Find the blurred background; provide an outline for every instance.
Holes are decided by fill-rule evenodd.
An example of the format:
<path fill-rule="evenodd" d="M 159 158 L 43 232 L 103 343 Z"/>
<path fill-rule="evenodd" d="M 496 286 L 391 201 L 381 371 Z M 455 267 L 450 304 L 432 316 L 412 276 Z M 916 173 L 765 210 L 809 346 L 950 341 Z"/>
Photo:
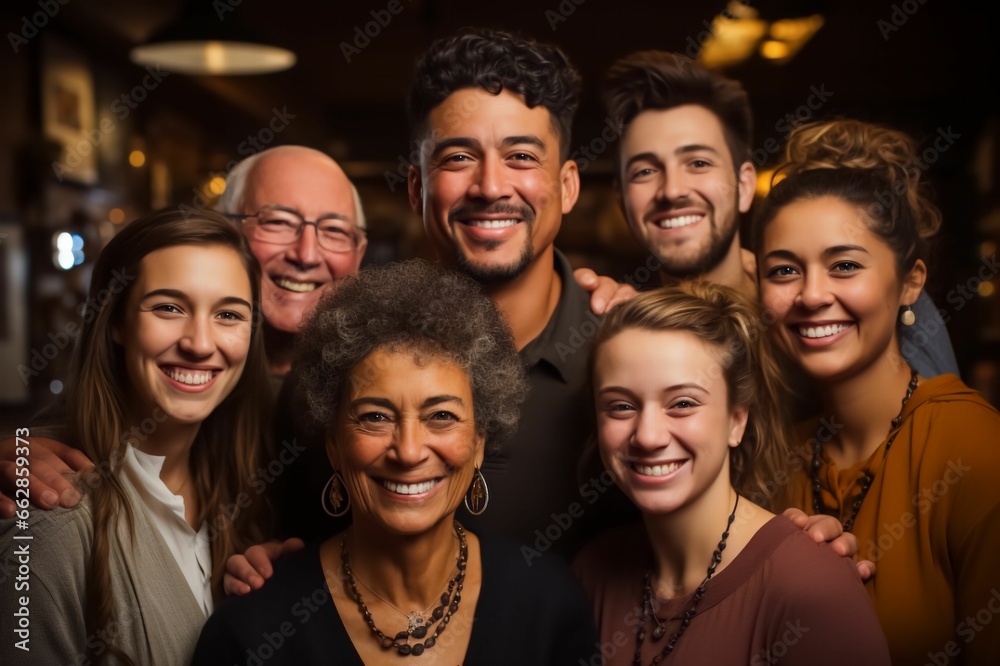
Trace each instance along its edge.
<path fill-rule="evenodd" d="M 762 173 L 760 192 L 766 192 L 766 178 L 793 123 L 842 115 L 880 122 L 908 132 L 921 143 L 921 163 L 946 220 L 930 265 L 930 294 L 944 312 L 965 380 L 998 405 L 1000 318 L 996 254 L 1000 236 L 1000 114 L 997 107 L 995 21 L 977 11 L 937 0 L 747 3 L 586 0 L 508 0 L 494 4 L 449 0 L 363 0 L 347 3 L 294 0 L 34 0 L 0 5 L 0 120 L 0 426 L 27 427 L 35 410 L 61 391 L 93 261 L 104 244 L 128 221 L 164 205 L 212 206 L 224 189 L 226 173 L 237 160 L 276 144 L 304 144 L 325 151 L 341 164 L 360 191 L 369 221 L 368 264 L 426 254 L 420 222 L 407 203 L 405 176 L 409 151 L 403 102 L 417 57 L 433 40 L 470 25 L 508 29 L 562 46 L 583 75 L 584 89 L 570 151 L 582 168 L 583 192 L 575 211 L 565 218 L 557 244 L 578 264 L 617 278 L 642 279 L 643 255 L 616 208 L 612 178 L 610 131 L 599 97 L 602 74 L 614 60 L 635 50 L 656 48 L 687 53 L 745 83 L 755 111 L 754 162 Z M 206 45 L 176 54 L 168 44 L 175 40 L 205 40 Z M 144 64 L 179 57 L 172 67 Z M 249 45 L 237 53 L 226 49 L 231 41 Z"/>

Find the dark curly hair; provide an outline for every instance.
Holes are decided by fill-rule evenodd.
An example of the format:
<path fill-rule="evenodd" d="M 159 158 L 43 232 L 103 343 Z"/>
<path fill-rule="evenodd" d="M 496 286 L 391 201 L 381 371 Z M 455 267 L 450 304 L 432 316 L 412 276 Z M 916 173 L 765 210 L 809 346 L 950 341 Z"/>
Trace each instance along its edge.
<path fill-rule="evenodd" d="M 716 115 L 722 124 L 735 169 L 748 160 L 752 139 L 752 114 L 747 93 L 739 82 L 724 77 L 707 69 L 683 55 L 661 51 L 650 50 L 637 52 L 621 58 L 612 65 L 605 78 L 603 96 L 606 108 L 613 124 L 624 129 L 644 110 L 664 110 L 690 104 L 702 106 Z"/>
<path fill-rule="evenodd" d="M 528 108 L 542 106 L 550 112 L 554 128 L 559 136 L 561 162 L 569 156 L 572 121 L 579 104 L 580 77 L 560 48 L 500 31 L 468 28 L 451 37 L 435 41 L 417 64 L 413 84 L 407 99 L 407 108 L 413 143 L 417 148 L 427 131 L 426 122 L 430 112 L 456 91 L 467 88 L 480 88 L 496 96 L 506 89 L 523 96 Z"/>
<path fill-rule="evenodd" d="M 486 435 L 486 444 L 493 450 L 515 431 L 526 390 L 525 372 L 507 323 L 494 304 L 481 294 L 478 284 L 459 273 L 433 266 L 421 259 L 368 268 L 344 280 L 337 289 L 325 295 L 301 331 L 293 364 L 299 404 L 307 408 L 308 425 L 314 434 L 326 434 L 332 426 L 342 396 L 356 366 L 376 350 L 409 351 L 445 359 L 466 370 L 471 380 L 476 428 Z"/>

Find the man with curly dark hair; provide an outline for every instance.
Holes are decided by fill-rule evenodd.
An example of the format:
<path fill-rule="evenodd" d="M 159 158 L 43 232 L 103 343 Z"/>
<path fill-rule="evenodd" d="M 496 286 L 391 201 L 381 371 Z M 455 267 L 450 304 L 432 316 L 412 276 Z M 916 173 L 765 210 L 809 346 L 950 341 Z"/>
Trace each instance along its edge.
<path fill-rule="evenodd" d="M 408 183 L 411 206 L 422 216 L 429 241 L 441 260 L 476 279 L 505 315 L 528 373 L 530 390 L 518 430 L 501 453 L 488 457 L 483 468 L 493 499 L 490 509 L 475 524 L 522 541 L 528 561 L 551 548 L 567 554 L 578 545 L 611 483 L 603 477 L 577 479 L 577 460 L 594 427 L 587 415 L 585 343 L 596 329 L 597 317 L 590 312 L 587 295 L 575 282 L 568 261 L 553 245 L 562 219 L 575 205 L 581 184 L 576 163 L 568 158 L 572 119 L 578 105 L 579 76 L 560 49 L 500 31 L 470 29 L 434 43 L 419 62 L 407 104 L 418 162 L 409 166 Z"/>

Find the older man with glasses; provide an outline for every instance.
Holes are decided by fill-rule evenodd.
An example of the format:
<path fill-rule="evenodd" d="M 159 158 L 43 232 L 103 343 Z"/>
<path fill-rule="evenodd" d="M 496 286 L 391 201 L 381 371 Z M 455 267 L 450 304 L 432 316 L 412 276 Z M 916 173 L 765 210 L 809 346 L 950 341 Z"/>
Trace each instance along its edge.
<path fill-rule="evenodd" d="M 316 150 L 300 146 L 279 146 L 248 157 L 233 168 L 228 177 L 226 190 L 217 207 L 219 211 L 241 222 L 262 269 L 262 307 L 265 318 L 265 343 L 271 372 L 276 378 L 283 377 L 290 369 L 295 336 L 305 318 L 328 287 L 358 270 L 366 248 L 365 219 L 357 192 L 341 168 L 328 156 Z"/>

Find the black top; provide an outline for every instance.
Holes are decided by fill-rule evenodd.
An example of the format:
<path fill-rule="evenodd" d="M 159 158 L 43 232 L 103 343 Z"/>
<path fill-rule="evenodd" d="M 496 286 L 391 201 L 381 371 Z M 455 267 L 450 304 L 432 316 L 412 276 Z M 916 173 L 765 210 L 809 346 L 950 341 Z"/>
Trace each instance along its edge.
<path fill-rule="evenodd" d="M 561 297 L 545 329 L 519 353 L 527 370 L 529 392 L 521 411 L 518 431 L 496 451 L 488 451 L 482 469 L 490 491 L 490 504 L 483 516 L 470 516 L 460 509 L 459 520 L 475 532 L 491 532 L 525 545 L 524 555 L 533 561 L 551 550 L 569 559 L 586 540 L 607 528 L 638 516 L 636 510 L 619 492 L 595 455 L 582 467 L 581 459 L 585 446 L 594 434 L 595 420 L 586 372 L 590 344 L 602 320 L 590 310 L 589 295 L 576 283 L 568 260 L 556 249 L 555 270 L 562 283 Z M 276 441 L 304 443 L 306 451 L 274 480 L 282 537 L 300 536 L 308 540 L 327 537 L 345 528 L 349 519 L 331 519 L 320 508 L 321 489 L 332 473 L 323 443 L 297 432 L 296 410 L 291 399 L 293 388 L 287 382 L 278 399 Z"/>
<path fill-rule="evenodd" d="M 589 602 L 565 563 L 551 556 L 528 565 L 515 544 L 495 538 L 480 536 L 483 578 L 465 664 L 567 665 L 600 663 L 598 639 Z M 240 664 L 263 666 L 323 664 L 358 665 L 363 664 L 339 616 L 324 577 L 319 556 L 319 543 L 277 561 L 272 578 L 259 590 L 224 601 L 206 623 L 196 647 L 193 666 L 214 666 Z M 366 635 L 364 640 L 375 640 L 374 635 Z"/>

